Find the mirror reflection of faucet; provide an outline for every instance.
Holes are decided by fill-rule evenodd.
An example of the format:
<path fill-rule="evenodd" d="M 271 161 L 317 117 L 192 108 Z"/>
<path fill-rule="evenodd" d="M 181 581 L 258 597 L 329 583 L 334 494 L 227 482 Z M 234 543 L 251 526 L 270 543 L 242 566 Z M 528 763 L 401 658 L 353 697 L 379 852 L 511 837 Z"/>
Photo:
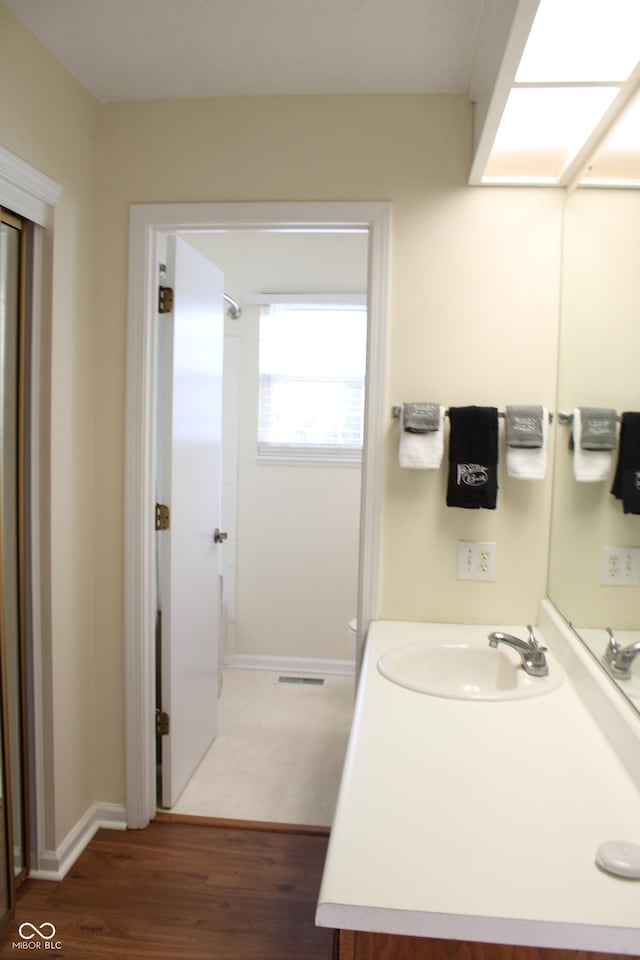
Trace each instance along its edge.
<path fill-rule="evenodd" d="M 527 642 L 513 635 L 497 631 L 491 633 L 488 637 L 490 646 L 497 649 L 499 643 L 504 643 L 516 650 L 521 657 L 523 669 L 532 676 L 547 676 L 549 672 L 547 661 L 545 655 L 547 648 L 539 644 L 534 634 L 533 627 L 528 625 L 529 636 Z"/>
<path fill-rule="evenodd" d="M 607 628 L 607 632 L 609 636 L 609 642 L 603 656 L 603 661 L 607 669 L 613 677 L 619 680 L 628 680 L 632 678 L 632 668 L 635 657 L 640 653 L 640 639 L 624 648 L 616 639 L 612 628 Z"/>

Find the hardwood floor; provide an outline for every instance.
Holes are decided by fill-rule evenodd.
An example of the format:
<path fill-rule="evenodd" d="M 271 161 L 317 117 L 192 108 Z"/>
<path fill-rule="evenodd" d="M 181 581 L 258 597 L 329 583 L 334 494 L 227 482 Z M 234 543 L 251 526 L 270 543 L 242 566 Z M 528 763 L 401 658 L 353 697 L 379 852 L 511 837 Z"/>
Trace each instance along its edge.
<path fill-rule="evenodd" d="M 314 927 L 314 914 L 327 844 L 326 830 L 307 835 L 224 826 L 203 822 L 182 822 L 163 816 L 142 831 L 99 831 L 61 883 L 28 879 L 18 893 L 16 916 L 0 941 L 0 956 L 15 956 L 20 924 L 53 924 L 56 930 L 47 955 L 78 960 L 230 960 L 331 960 L 333 932 Z"/>

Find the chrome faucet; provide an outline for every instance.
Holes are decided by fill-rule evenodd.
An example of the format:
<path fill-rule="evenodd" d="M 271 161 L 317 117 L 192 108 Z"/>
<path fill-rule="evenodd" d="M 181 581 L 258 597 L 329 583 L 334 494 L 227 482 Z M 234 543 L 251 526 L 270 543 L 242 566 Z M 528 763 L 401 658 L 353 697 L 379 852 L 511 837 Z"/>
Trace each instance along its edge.
<path fill-rule="evenodd" d="M 496 648 L 500 642 L 507 644 L 517 651 L 521 657 L 523 670 L 533 676 L 547 676 L 549 671 L 545 655 L 547 648 L 539 644 L 534 634 L 533 627 L 528 624 L 529 638 L 525 641 L 512 635 L 500 632 L 492 632 L 488 637 L 490 646 Z"/>
<path fill-rule="evenodd" d="M 624 680 L 631 678 L 631 669 L 635 658 L 640 652 L 640 640 L 626 647 L 624 647 L 617 641 L 611 628 L 606 628 L 610 639 L 604 654 L 603 659 L 607 668 L 613 677 Z"/>

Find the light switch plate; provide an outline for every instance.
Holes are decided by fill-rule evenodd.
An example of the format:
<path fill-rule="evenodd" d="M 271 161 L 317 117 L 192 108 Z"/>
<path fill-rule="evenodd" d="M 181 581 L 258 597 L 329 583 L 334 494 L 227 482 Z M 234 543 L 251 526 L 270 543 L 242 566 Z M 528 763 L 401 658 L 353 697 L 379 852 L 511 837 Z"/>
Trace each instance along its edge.
<path fill-rule="evenodd" d="M 492 542 L 466 541 L 459 541 L 457 549 L 457 579 L 466 580 L 496 581 L 496 544 Z"/>

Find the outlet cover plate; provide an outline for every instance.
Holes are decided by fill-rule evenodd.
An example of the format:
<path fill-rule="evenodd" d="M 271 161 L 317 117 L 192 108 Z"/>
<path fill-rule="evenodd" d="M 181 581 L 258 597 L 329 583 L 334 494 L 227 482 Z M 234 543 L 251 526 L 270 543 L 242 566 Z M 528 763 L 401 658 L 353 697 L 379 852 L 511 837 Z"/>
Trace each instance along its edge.
<path fill-rule="evenodd" d="M 600 584 L 610 586 L 640 586 L 640 547 L 603 546 L 601 552 Z"/>
<path fill-rule="evenodd" d="M 457 579 L 464 580 L 496 581 L 496 544 L 492 542 L 468 541 L 458 541 L 457 550 Z"/>

